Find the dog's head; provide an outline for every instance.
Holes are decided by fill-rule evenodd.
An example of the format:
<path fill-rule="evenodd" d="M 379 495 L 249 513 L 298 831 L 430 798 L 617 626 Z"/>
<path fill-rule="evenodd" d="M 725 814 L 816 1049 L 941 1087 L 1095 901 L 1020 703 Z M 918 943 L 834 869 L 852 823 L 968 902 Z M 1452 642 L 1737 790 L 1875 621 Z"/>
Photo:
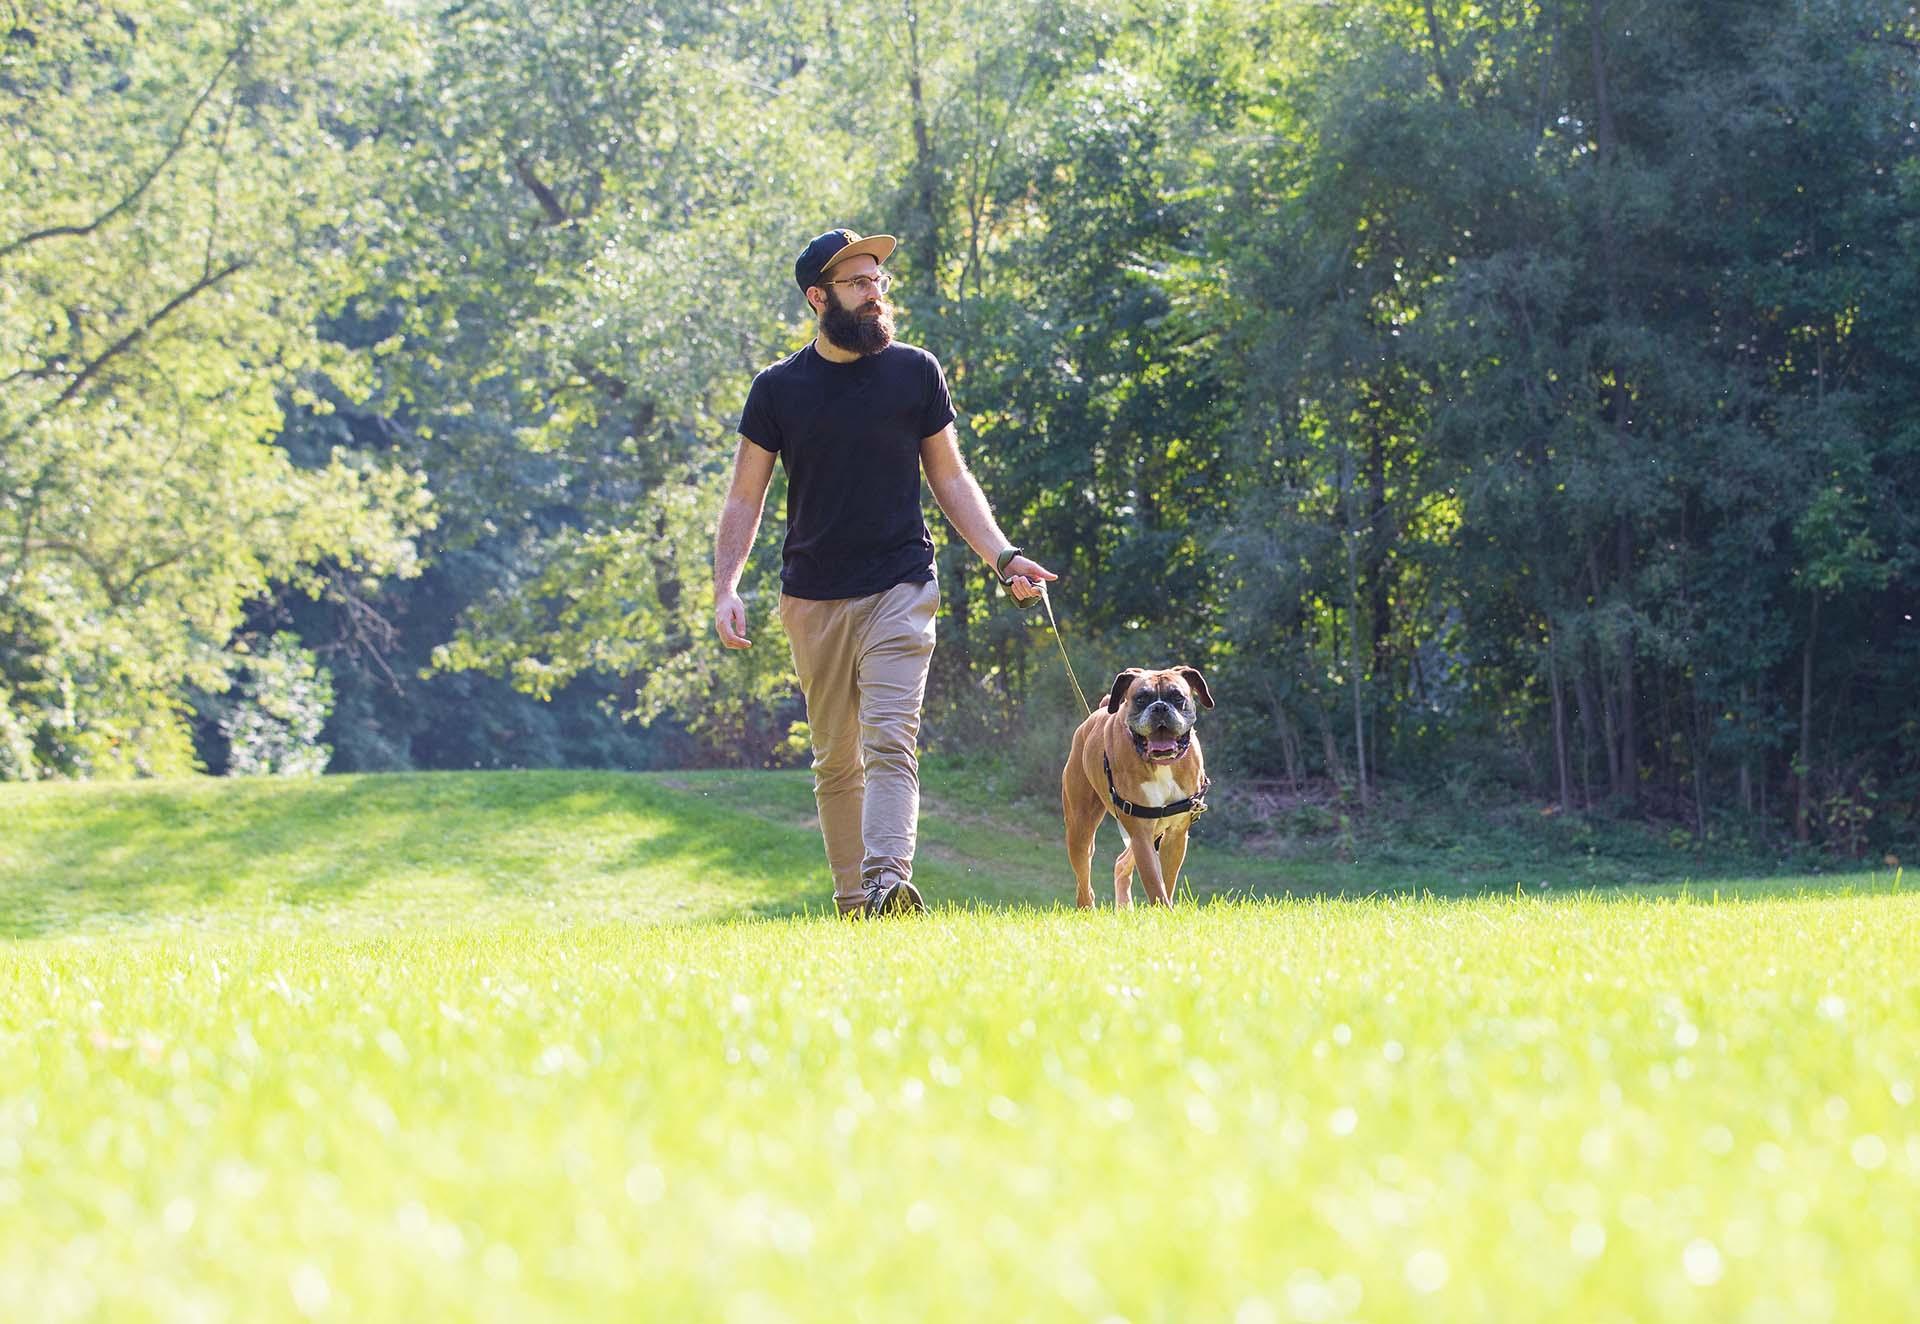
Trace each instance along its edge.
<path fill-rule="evenodd" d="M 1212 708 L 1214 703 L 1204 677 L 1197 668 L 1179 667 L 1155 672 L 1132 667 L 1116 675 L 1105 707 L 1109 713 L 1122 713 L 1137 752 L 1150 762 L 1173 762 L 1187 754 L 1199 708 Z"/>

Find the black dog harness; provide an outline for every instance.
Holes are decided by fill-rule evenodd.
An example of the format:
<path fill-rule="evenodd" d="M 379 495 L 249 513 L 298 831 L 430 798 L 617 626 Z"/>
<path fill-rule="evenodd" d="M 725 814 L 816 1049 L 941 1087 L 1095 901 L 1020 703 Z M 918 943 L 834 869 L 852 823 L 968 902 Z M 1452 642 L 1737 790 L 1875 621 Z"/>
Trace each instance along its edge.
<path fill-rule="evenodd" d="M 1103 753 L 1103 766 L 1107 778 L 1110 800 L 1117 811 L 1128 816 L 1146 819 L 1160 819 L 1191 812 L 1196 818 L 1208 810 L 1205 797 L 1210 787 L 1210 779 L 1203 778 L 1200 786 L 1191 797 L 1156 807 L 1137 805 L 1119 796 L 1113 779 L 1109 757 Z"/>

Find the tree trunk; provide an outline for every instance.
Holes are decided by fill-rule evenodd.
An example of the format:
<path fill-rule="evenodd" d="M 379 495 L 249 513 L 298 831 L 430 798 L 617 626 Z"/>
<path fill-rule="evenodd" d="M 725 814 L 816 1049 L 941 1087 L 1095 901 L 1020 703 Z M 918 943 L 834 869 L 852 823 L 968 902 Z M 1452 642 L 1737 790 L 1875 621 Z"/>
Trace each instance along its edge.
<path fill-rule="evenodd" d="M 1369 591 L 1370 637 L 1374 678 L 1386 678 L 1390 685 L 1393 673 L 1391 652 L 1393 635 L 1391 614 L 1392 578 L 1386 570 L 1396 530 L 1388 516 L 1386 493 L 1386 461 L 1382 427 L 1374 427 L 1369 442 L 1365 574 Z"/>
<path fill-rule="evenodd" d="M 1557 652 L 1550 624 L 1547 646 L 1551 695 L 1555 762 L 1559 808 L 1562 814 L 1572 811 L 1571 778 L 1568 748 L 1566 715 L 1562 684 L 1557 665 Z"/>
<path fill-rule="evenodd" d="M 1301 778 L 1299 765 L 1299 742 L 1298 733 L 1289 717 L 1284 704 L 1276 693 L 1270 681 L 1263 679 L 1263 684 L 1271 712 L 1272 712 L 1290 787 L 1297 793 L 1301 788 Z"/>
<path fill-rule="evenodd" d="M 1621 744 L 1618 733 L 1619 692 L 1607 674 L 1604 656 L 1599 660 L 1599 670 L 1596 680 L 1601 696 L 1601 714 L 1607 763 L 1609 796 L 1617 796 L 1623 781 L 1620 756 Z"/>
<path fill-rule="evenodd" d="M 1433 64 L 1436 77 L 1450 100 L 1454 94 L 1454 85 L 1446 67 L 1447 53 L 1432 0 L 1425 0 L 1425 14 L 1432 51 Z"/>
<path fill-rule="evenodd" d="M 1282 754 L 1290 787 L 1297 793 L 1303 787 L 1300 763 L 1299 737 L 1285 711 L 1280 709 L 1277 716 L 1281 737 Z"/>
<path fill-rule="evenodd" d="M 1797 783 L 1794 827 L 1796 840 L 1805 844 L 1810 837 L 1811 780 L 1812 774 L 1812 688 L 1820 599 L 1817 591 L 1812 597 L 1809 615 L 1808 634 L 1803 651 L 1799 747 L 1795 770 Z"/>
<path fill-rule="evenodd" d="M 1329 775 L 1339 784 L 1345 785 L 1348 781 L 1344 763 L 1338 749 L 1338 743 L 1334 736 L 1331 717 L 1323 706 L 1316 704 L 1315 709 L 1319 722 L 1323 744 L 1323 753 Z"/>
<path fill-rule="evenodd" d="M 1607 674 L 1607 653 L 1603 639 L 1596 639 L 1594 647 L 1594 681 L 1599 699 L 1599 713 L 1602 731 L 1602 746 L 1606 754 L 1609 795 L 1617 795 L 1622 781 L 1618 716 L 1619 706 L 1619 693 Z M 1587 566 L 1593 605 L 1598 608 L 1604 597 L 1595 550 L 1588 548 Z"/>
<path fill-rule="evenodd" d="M 1631 626 L 1623 628 L 1619 644 L 1619 671 L 1617 679 L 1620 698 L 1620 754 L 1617 768 L 1622 782 L 1614 787 L 1614 792 L 1631 806 L 1638 802 L 1638 756 L 1636 704 L 1635 650 Z M 1616 522 L 1616 553 L 1620 592 L 1625 598 L 1631 567 L 1631 543 L 1625 516 Z"/>
<path fill-rule="evenodd" d="M 1751 816 L 1754 809 L 1750 759 L 1749 755 L 1743 745 L 1738 768 L 1738 792 L 1743 813 Z M 1749 686 L 1743 683 L 1740 690 L 1743 729 L 1746 724 L 1746 715 L 1751 709 Z"/>
<path fill-rule="evenodd" d="M 911 127 L 915 148 L 914 175 L 918 217 L 915 259 L 920 268 L 919 277 L 939 300 L 940 249 L 939 196 L 937 165 L 931 141 L 928 110 L 926 104 L 915 5 L 909 0 L 905 6 L 908 64 L 908 82 Z"/>
<path fill-rule="evenodd" d="M 1690 751 L 1695 810 L 1696 838 L 1703 843 L 1706 838 L 1705 811 L 1706 786 L 1705 773 L 1709 740 L 1712 728 L 1712 716 L 1699 699 L 1697 683 L 1689 686 L 1689 710 L 1693 726 L 1693 747 Z"/>
<path fill-rule="evenodd" d="M 1575 700 L 1582 733 L 1582 755 L 1580 763 L 1580 774 L 1583 810 L 1591 812 L 1593 804 L 1591 765 L 1591 752 L 1599 742 L 1594 723 L 1594 702 L 1585 671 L 1576 665 L 1574 673 Z"/>
<path fill-rule="evenodd" d="M 1678 739 L 1673 700 L 1666 687 L 1670 673 L 1666 668 L 1654 667 L 1647 683 L 1652 692 L 1649 696 L 1653 706 L 1648 714 L 1649 738 L 1649 779 L 1660 778 L 1671 796 L 1677 801 L 1682 785 L 1678 753 Z"/>
<path fill-rule="evenodd" d="M 1619 750 L 1610 760 L 1613 794 L 1631 805 L 1638 800 L 1638 758 L 1633 637 L 1630 625 L 1622 630 L 1618 646 L 1617 701 Z M 1608 84 L 1603 33 L 1606 17 L 1605 0 L 1595 0 L 1591 13 L 1590 46 L 1596 117 L 1596 168 L 1606 181 L 1618 147 Z M 1602 188 L 1598 215 L 1610 330 L 1619 326 L 1621 258 L 1611 196 Z M 1624 465 L 1628 459 L 1630 402 L 1622 364 L 1613 364 L 1611 406 L 1617 458 Z M 1631 530 L 1624 514 L 1615 519 L 1615 575 L 1623 605 L 1630 600 L 1632 557 Z"/>
<path fill-rule="evenodd" d="M 1367 768 L 1366 737 L 1363 704 L 1363 671 L 1359 619 L 1359 586 L 1357 534 L 1349 532 L 1346 538 L 1349 579 L 1349 651 L 1357 781 L 1361 805 L 1366 808 L 1370 802 Z"/>

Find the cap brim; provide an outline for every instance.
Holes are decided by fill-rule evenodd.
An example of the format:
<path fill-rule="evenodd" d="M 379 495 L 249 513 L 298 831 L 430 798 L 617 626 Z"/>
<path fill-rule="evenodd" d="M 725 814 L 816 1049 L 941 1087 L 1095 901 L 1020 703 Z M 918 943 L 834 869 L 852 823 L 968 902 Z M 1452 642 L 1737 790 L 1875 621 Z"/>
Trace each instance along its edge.
<path fill-rule="evenodd" d="M 823 276 L 844 260 L 858 256 L 871 256 L 879 263 L 884 263 L 898 247 L 896 238 L 889 235 L 871 235 L 844 246 L 827 261 L 820 270 Z"/>

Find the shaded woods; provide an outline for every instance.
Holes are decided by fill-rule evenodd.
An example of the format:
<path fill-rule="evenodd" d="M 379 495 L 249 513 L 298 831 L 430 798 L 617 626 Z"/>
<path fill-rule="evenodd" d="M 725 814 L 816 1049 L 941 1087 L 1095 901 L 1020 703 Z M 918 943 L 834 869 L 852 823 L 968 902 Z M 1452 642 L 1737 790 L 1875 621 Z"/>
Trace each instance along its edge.
<path fill-rule="evenodd" d="M 874 8 L 565 1 L 350 7 L 280 4 L 26 4 L 0 47 L 0 777 L 298 767 L 316 729 L 336 769 L 782 761 L 803 747 L 775 611 L 778 517 L 749 568 L 758 647 L 725 657 L 708 628 L 710 530 L 750 375 L 808 335 L 786 272 L 804 239 L 833 223 L 897 233 L 903 334 L 948 364 L 968 457 L 1011 533 L 1064 576 L 1055 597 L 1081 670 L 1182 661 L 1206 667 L 1225 703 L 1210 757 L 1232 776 L 1368 798 L 1382 779 L 1446 778 L 1579 811 L 1648 815 L 1704 834 L 1723 815 L 1855 855 L 1910 839 L 1920 788 L 1914 570 L 1920 437 L 1920 15 L 1891 0 L 1253 4 L 907 0 Z M 1050 637 L 1003 607 L 971 556 L 936 529 L 944 604 L 928 730 L 935 745 L 1040 751 L 1071 704 Z"/>

